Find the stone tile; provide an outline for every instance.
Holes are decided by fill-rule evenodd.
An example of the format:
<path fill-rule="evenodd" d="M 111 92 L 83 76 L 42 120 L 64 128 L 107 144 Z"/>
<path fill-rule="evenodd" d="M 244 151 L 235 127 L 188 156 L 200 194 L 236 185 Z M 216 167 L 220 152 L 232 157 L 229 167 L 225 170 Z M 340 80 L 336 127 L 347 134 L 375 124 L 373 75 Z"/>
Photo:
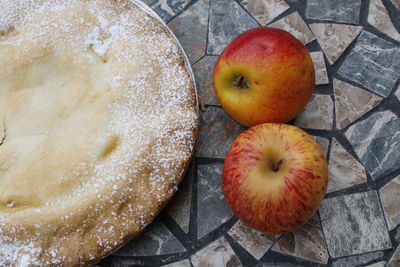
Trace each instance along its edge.
<path fill-rule="evenodd" d="M 349 84 L 340 80 L 334 79 L 333 83 L 334 87 L 335 104 L 336 116 L 336 129 L 343 129 L 357 119 L 381 103 L 382 98 L 378 96 L 360 88 Z"/>
<path fill-rule="evenodd" d="M 400 266 L 400 245 L 399 245 L 391 258 L 388 263 L 387 267 L 396 267 Z"/>
<path fill-rule="evenodd" d="M 201 238 L 217 228 L 233 216 L 232 212 L 225 201 L 221 184 L 221 177 L 223 165 L 222 163 L 212 163 L 214 164 L 198 165 L 197 175 L 198 173 L 198 190 L 197 213 L 197 237 Z"/>
<path fill-rule="evenodd" d="M 219 105 L 213 86 L 213 82 L 212 75 L 215 64 L 219 57 L 215 56 L 205 56 L 193 66 L 193 69 L 197 87 L 199 97 L 204 104 L 209 105 Z"/>
<path fill-rule="evenodd" d="M 173 31 L 179 40 L 183 47 L 189 59 L 192 64 L 198 60 L 205 54 L 208 23 L 208 17 L 210 2 L 210 0 L 200 0 L 181 14 L 172 20 L 168 25 Z"/>
<path fill-rule="evenodd" d="M 326 67 L 323 54 L 322 52 L 311 52 L 310 55 L 314 64 L 315 72 L 315 77 L 316 85 L 325 84 L 329 84 L 329 81 Z"/>
<path fill-rule="evenodd" d="M 400 10 L 400 0 L 390 0 L 395 7 Z"/>
<path fill-rule="evenodd" d="M 304 44 L 306 44 L 316 39 L 315 38 L 315 37 L 299 14 L 299 13 L 295 12 L 267 26 L 285 30 L 292 34 L 292 35 L 298 39 Z"/>
<path fill-rule="evenodd" d="M 367 264 L 383 258 L 385 254 L 381 251 L 377 251 L 379 252 L 374 252 L 366 253 L 359 255 L 351 256 L 338 259 L 332 261 L 332 267 L 338 267 L 359 266 L 364 266 Z"/>
<path fill-rule="evenodd" d="M 329 163 L 329 181 L 327 191 L 328 193 L 348 188 L 355 185 L 360 184 L 367 182 L 366 172 L 364 168 L 352 155 L 348 153 L 342 145 L 333 137 L 332 142 Z"/>
<path fill-rule="evenodd" d="M 115 253 L 115 255 L 126 256 L 139 256 L 162 255 L 178 253 L 181 253 L 186 251 L 182 245 L 173 235 L 163 224 L 159 222 L 155 222 L 148 226 L 144 232 L 139 236 L 134 239 L 125 245 Z"/>
<path fill-rule="evenodd" d="M 143 2 L 149 6 L 151 6 L 156 3 L 157 3 L 158 0 L 142 0 L 142 2 Z"/>
<path fill-rule="evenodd" d="M 383 212 L 380 205 L 378 195 L 376 191 L 371 191 L 349 195 L 344 195 L 332 198 L 325 199 L 320 208 L 320 213 L 321 221 L 326 240 L 327 246 L 331 257 L 334 258 L 391 248 L 391 242 L 388 234 L 388 230 L 385 223 Z"/>
<path fill-rule="evenodd" d="M 329 145 L 330 143 L 329 139 L 322 137 L 316 136 L 312 136 L 318 144 L 319 144 L 323 151 L 325 156 L 325 158 L 327 158 L 327 154 Z"/>
<path fill-rule="evenodd" d="M 307 0 L 306 17 L 310 19 L 326 20 L 345 23 L 358 24 L 359 22 L 361 4 L 361 0 L 337 0 L 333 1 L 325 0 Z"/>
<path fill-rule="evenodd" d="M 231 267 L 242 266 L 239 260 L 235 254 L 227 241 L 222 237 L 212 243 L 206 247 L 200 250 L 191 257 L 191 260 L 194 267 L 208 267 L 227 266 Z"/>
<path fill-rule="evenodd" d="M 201 157 L 224 158 L 232 143 L 241 132 L 245 130 L 245 127 L 240 125 L 228 116 L 223 109 L 216 107 L 207 107 L 206 112 L 200 112 L 200 125 L 199 134 L 196 145 L 196 156 Z"/>
<path fill-rule="evenodd" d="M 271 250 L 278 252 L 310 260 L 316 262 L 327 264 L 329 258 L 318 216 L 314 215 L 305 225 L 295 231 L 291 233 L 286 234 L 277 241 Z"/>
<path fill-rule="evenodd" d="M 178 190 L 175 194 L 166 208 L 167 213 L 169 214 L 182 229 L 187 234 L 189 230 L 190 216 L 190 212 L 192 197 L 192 190 L 194 171 L 194 167 L 193 162 L 189 167 L 185 176 Z"/>
<path fill-rule="evenodd" d="M 274 19 L 285 11 L 291 7 L 284 1 L 282 0 L 242 0 L 241 4 L 263 27 L 269 23 Z"/>
<path fill-rule="evenodd" d="M 396 226 L 400 224 L 400 208 L 399 210 L 400 202 L 400 175 L 393 180 L 381 188 L 379 191 L 381 201 L 384 211 L 389 230 L 393 230 Z"/>
<path fill-rule="evenodd" d="M 313 33 L 325 54 L 331 66 L 343 53 L 359 34 L 363 28 L 362 26 L 357 26 L 338 24 L 331 24 L 318 23 L 314 24 L 309 25 Z"/>
<path fill-rule="evenodd" d="M 385 261 L 381 261 L 376 263 L 375 263 L 365 266 L 368 267 L 385 267 L 386 263 Z"/>
<path fill-rule="evenodd" d="M 151 7 L 165 22 L 169 22 L 172 18 L 186 7 L 191 1 L 192 0 L 173 0 L 175 1 L 167 0 L 159 0 L 152 4 Z"/>
<path fill-rule="evenodd" d="M 381 96 L 388 96 L 392 90 L 396 82 L 400 77 L 400 47 L 377 36 L 364 30 L 359 37 L 355 46 L 340 67 L 338 73 L 343 77 L 360 84 Z"/>
<path fill-rule="evenodd" d="M 302 128 L 316 129 L 320 129 L 329 130 L 333 128 L 333 101 L 329 95 L 323 95 L 315 94 L 305 108 L 305 110 L 301 113 L 299 115 L 295 120 L 295 125 Z"/>
<path fill-rule="evenodd" d="M 166 265 L 163 265 L 163 267 L 191 267 L 190 260 L 188 259 L 183 260 L 178 262 L 171 263 Z"/>
<path fill-rule="evenodd" d="M 266 253 L 276 240 L 278 236 L 272 236 L 266 235 L 253 229 L 249 227 L 239 220 L 229 231 L 228 234 L 235 240 L 244 248 L 255 258 L 258 260 Z"/>
<path fill-rule="evenodd" d="M 228 0 L 211 0 L 209 29 L 207 53 L 213 55 L 219 55 L 234 37 L 247 30 L 259 26 L 259 25 L 236 1 Z"/>
<path fill-rule="evenodd" d="M 396 90 L 395 95 L 400 102 L 400 85 L 399 88 Z"/>
<path fill-rule="evenodd" d="M 370 3 L 368 17 L 367 21 L 371 25 L 395 40 L 400 41 L 400 35 L 399 33 L 394 26 L 388 12 L 383 4 L 381 0 L 370 0 Z"/>
<path fill-rule="evenodd" d="M 359 158 L 371 175 L 373 180 L 377 180 L 383 176 L 392 172 L 399 168 L 400 156 L 400 119 L 395 114 L 390 111 L 381 111 L 374 113 L 365 119 L 349 127 L 349 129 L 344 133 L 352 145 Z"/>

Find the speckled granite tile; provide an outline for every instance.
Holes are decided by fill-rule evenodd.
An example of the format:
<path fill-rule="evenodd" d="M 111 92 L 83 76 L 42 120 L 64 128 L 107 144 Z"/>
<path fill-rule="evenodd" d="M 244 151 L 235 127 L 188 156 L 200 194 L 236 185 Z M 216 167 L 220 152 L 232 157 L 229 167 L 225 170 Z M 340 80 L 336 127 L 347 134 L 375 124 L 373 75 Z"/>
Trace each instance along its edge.
<path fill-rule="evenodd" d="M 250 16 L 236 1 L 228 0 L 211 0 L 209 29 L 207 53 L 213 55 L 219 55 L 234 37 L 247 30 L 259 26 L 255 19 Z"/>
<path fill-rule="evenodd" d="M 192 192 L 194 171 L 194 167 L 193 162 L 189 167 L 185 176 L 178 190 L 173 197 L 166 208 L 167 213 L 169 214 L 182 229 L 187 234 L 189 230 L 190 216 L 190 212 L 192 197 Z"/>
<path fill-rule="evenodd" d="M 169 22 L 172 18 L 186 7 L 191 1 L 192 0 L 159 0 L 152 4 L 151 7 L 165 22 Z"/>
<path fill-rule="evenodd" d="M 384 257 L 384 253 L 381 251 L 377 251 L 379 252 L 372 252 L 359 255 L 351 256 L 337 259 L 332 261 L 332 267 L 340 267 L 359 266 L 364 266 L 369 263 L 374 262 Z"/>
<path fill-rule="evenodd" d="M 295 125 L 302 128 L 331 130 L 333 126 L 333 101 L 329 95 L 323 95 L 315 94 L 305 108 L 305 109 L 295 120 Z"/>
<path fill-rule="evenodd" d="M 382 102 L 382 98 L 378 96 L 360 88 L 349 84 L 340 80 L 334 79 L 333 83 L 334 89 L 335 102 L 336 120 L 336 128 L 341 130 L 369 111 Z"/>
<path fill-rule="evenodd" d="M 395 7 L 400 10 L 400 0 L 390 0 Z"/>
<path fill-rule="evenodd" d="M 343 53 L 359 34 L 363 28 L 362 26 L 357 26 L 338 24 L 331 24 L 318 23 L 314 24 L 310 24 L 309 26 L 325 54 L 331 66 Z"/>
<path fill-rule="evenodd" d="M 243 0 L 239 2 L 260 24 L 264 26 L 270 22 L 285 11 L 291 7 L 283 0 Z"/>
<path fill-rule="evenodd" d="M 148 226 L 144 232 L 139 236 L 134 239 L 125 245 L 113 254 L 124 256 L 139 256 L 158 255 L 162 255 L 185 252 L 185 248 L 181 244 L 173 235 L 163 224 L 159 222 L 155 222 Z"/>
<path fill-rule="evenodd" d="M 329 145 L 330 143 L 329 139 L 322 137 L 316 136 L 312 136 L 315 140 L 320 146 L 321 147 L 323 152 L 324 152 L 325 158 L 327 158 L 327 154 Z"/>
<path fill-rule="evenodd" d="M 287 31 L 302 42 L 304 44 L 306 44 L 314 40 L 315 40 L 315 38 L 313 34 L 299 14 L 299 13 L 295 12 L 269 25 L 267 26 L 282 29 Z"/>
<path fill-rule="evenodd" d="M 209 105 L 219 105 L 213 86 L 213 82 L 212 75 L 214 66 L 219 57 L 216 56 L 205 56 L 193 66 L 193 71 L 195 76 L 198 92 L 199 97 L 204 104 Z"/>
<path fill-rule="evenodd" d="M 198 238 L 202 238 L 209 233 L 214 230 L 233 216 L 232 212 L 228 206 L 224 198 L 221 185 L 221 177 L 223 165 L 222 163 L 212 163 L 214 164 L 198 165 L 197 175 L 198 173 L 198 189 L 197 212 L 197 234 Z"/>
<path fill-rule="evenodd" d="M 399 210 L 400 202 L 400 175 L 393 180 L 381 188 L 379 191 L 381 201 L 384 211 L 389 230 L 393 230 L 396 226 L 400 224 L 400 208 Z"/>
<path fill-rule="evenodd" d="M 345 23 L 358 24 L 359 20 L 361 4 L 361 0 L 337 0 L 333 1 L 329 0 L 307 0 L 306 17 L 312 19 L 326 20 Z"/>
<path fill-rule="evenodd" d="M 364 30 L 359 37 L 355 46 L 340 67 L 338 71 L 339 75 L 350 80 L 360 84 L 381 96 L 388 96 L 392 90 L 396 82 L 400 77 L 400 47 L 375 35 Z"/>
<path fill-rule="evenodd" d="M 323 53 L 319 51 L 320 52 L 311 52 L 310 55 L 314 64 L 315 72 L 315 77 L 316 85 L 325 84 L 329 84 L 329 81 L 326 67 L 324 59 Z"/>
<path fill-rule="evenodd" d="M 305 225 L 295 231 L 291 233 L 286 234 L 278 240 L 272 248 L 273 251 L 279 252 L 290 255 L 306 259 L 317 262 L 323 263 L 327 263 L 329 258 L 322 231 L 320 223 L 317 215 L 314 215 Z"/>
<path fill-rule="evenodd" d="M 386 263 L 385 261 L 381 261 L 376 263 L 375 263 L 365 266 L 368 267 L 385 267 Z"/>
<path fill-rule="evenodd" d="M 396 267 L 400 266 L 400 245 L 399 245 L 391 258 L 388 263 L 387 267 Z"/>
<path fill-rule="evenodd" d="M 400 35 L 399 33 L 394 26 L 388 12 L 383 4 L 381 0 L 370 0 L 370 3 L 368 17 L 368 23 L 379 30 L 395 40 L 400 41 Z"/>
<path fill-rule="evenodd" d="M 325 199 L 320 208 L 320 213 L 321 221 L 326 240 L 327 245 L 330 255 L 334 258 L 346 256 L 373 251 L 391 248 L 391 242 L 388 234 L 388 230 L 385 223 L 383 212 L 379 203 L 379 198 L 376 191 L 369 191 L 350 195 L 346 195 Z"/>
<path fill-rule="evenodd" d="M 190 260 L 188 259 L 183 260 L 178 262 L 171 263 L 166 265 L 163 265 L 163 267 L 191 267 Z"/>
<path fill-rule="evenodd" d="M 390 111 L 381 111 L 374 113 L 365 119 L 349 127 L 349 129 L 344 133 L 352 145 L 359 158 L 371 175 L 373 180 L 377 180 L 383 176 L 399 169 L 400 155 L 400 119 L 395 114 Z"/>
<path fill-rule="evenodd" d="M 200 112 L 200 125 L 199 134 L 196 145 L 196 150 L 195 155 L 199 157 L 225 158 L 231 144 L 240 133 L 245 130 L 245 127 L 241 126 L 228 116 L 222 108 L 214 107 L 207 107 L 206 112 Z"/>
<path fill-rule="evenodd" d="M 205 54 L 207 33 L 209 8 L 210 4 L 210 0 L 200 0 L 193 5 L 171 21 L 168 25 L 173 31 L 179 40 L 183 47 L 189 59 L 192 64 L 198 60 Z"/>
<path fill-rule="evenodd" d="M 355 185 L 360 184 L 367 182 L 366 172 L 362 164 L 357 161 L 352 155 L 348 153 L 340 143 L 333 137 L 332 142 L 329 163 L 329 181 L 327 191 L 328 193 L 344 189 Z"/>
<path fill-rule="evenodd" d="M 239 220 L 227 233 L 235 240 L 252 255 L 258 260 L 266 253 L 276 240 L 278 236 L 272 236 L 266 235 L 253 229 L 249 227 Z"/>
<path fill-rule="evenodd" d="M 206 247 L 200 250 L 191 257 L 191 260 L 194 267 L 215 267 L 224 266 L 231 267 L 242 266 L 239 260 L 227 241 L 222 237 L 212 243 Z"/>

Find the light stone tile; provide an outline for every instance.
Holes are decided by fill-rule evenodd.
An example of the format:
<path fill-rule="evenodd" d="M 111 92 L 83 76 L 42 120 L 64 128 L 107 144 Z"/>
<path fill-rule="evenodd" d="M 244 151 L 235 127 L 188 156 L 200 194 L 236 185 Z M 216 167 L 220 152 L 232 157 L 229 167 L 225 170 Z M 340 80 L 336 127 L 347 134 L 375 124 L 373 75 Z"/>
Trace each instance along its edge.
<path fill-rule="evenodd" d="M 388 223 L 389 230 L 393 230 L 396 226 L 400 224 L 400 208 L 399 210 L 400 204 L 400 175 L 393 180 L 384 186 L 379 190 L 381 201 L 384 211 L 387 223 Z"/>
<path fill-rule="evenodd" d="M 329 81 L 326 67 L 324 59 L 323 53 L 319 51 L 320 52 L 311 52 L 310 55 L 314 64 L 315 71 L 315 75 L 316 85 L 327 84 L 329 84 Z"/>
<path fill-rule="evenodd" d="M 331 65 L 338 59 L 359 34 L 363 28 L 362 26 L 357 26 L 338 24 L 329 24 L 318 23 L 314 24 L 309 25 L 313 33 L 325 54 L 328 60 Z"/>
<path fill-rule="evenodd" d="M 268 27 L 272 27 L 282 29 L 289 32 L 290 33 L 304 44 L 306 44 L 316 39 L 315 38 L 315 37 L 299 14 L 299 13 L 295 12 L 273 23 L 268 25 Z"/>
<path fill-rule="evenodd" d="M 258 260 L 266 253 L 276 240 L 278 236 L 272 236 L 266 235 L 253 229 L 249 227 L 239 220 L 227 233 L 235 240 L 252 255 Z"/>
<path fill-rule="evenodd" d="M 264 26 L 271 22 L 274 19 L 285 11 L 291 7 L 283 0 L 244 0 L 240 2 L 244 8 L 262 25 Z"/>
<path fill-rule="evenodd" d="M 385 261 L 381 261 L 376 263 L 375 263 L 365 266 L 368 267 L 385 267 L 386 263 Z"/>
<path fill-rule="evenodd" d="M 328 193 L 348 188 L 355 185 L 360 184 L 367 182 L 366 172 L 363 166 L 350 154 L 344 149 L 342 145 L 333 137 L 329 163 L 329 180 L 328 187 L 327 191 Z"/>
<path fill-rule="evenodd" d="M 400 10 L 400 0 L 390 0 L 395 7 Z"/>
<path fill-rule="evenodd" d="M 391 258 L 388 263 L 387 267 L 396 267 L 400 266 L 400 246 L 399 244 L 396 250 Z"/>
<path fill-rule="evenodd" d="M 172 263 L 165 265 L 162 266 L 165 267 L 191 267 L 191 265 L 189 259 L 187 259 L 177 262 Z"/>
<path fill-rule="evenodd" d="M 370 0 L 369 12 L 368 17 L 368 23 L 374 27 L 381 31 L 390 37 L 398 41 L 400 41 L 400 35 L 399 33 L 394 26 L 388 13 L 388 12 L 383 4 L 381 0 Z"/>
<path fill-rule="evenodd" d="M 378 96 L 360 88 L 349 84 L 340 80 L 334 79 L 333 83 L 334 89 L 335 102 L 336 118 L 336 128 L 341 130 L 369 111 L 374 108 L 382 102 L 382 98 Z"/>
<path fill-rule="evenodd" d="M 213 85 L 212 75 L 215 64 L 218 59 L 218 56 L 205 56 L 193 66 L 193 70 L 196 82 L 199 97 L 202 102 L 207 105 L 219 105 L 215 92 Z"/>
<path fill-rule="evenodd" d="M 384 253 L 381 251 L 376 251 L 378 252 L 363 253 L 365 254 L 351 256 L 337 259 L 332 261 L 332 267 L 340 267 L 359 266 L 364 266 L 369 263 L 374 262 L 384 257 Z"/>
<path fill-rule="evenodd" d="M 400 85 L 399 88 L 398 87 L 395 93 L 395 95 L 400 102 Z"/>
<path fill-rule="evenodd" d="M 358 24 L 359 20 L 361 4 L 361 0 L 307 0 L 306 14 L 307 18 L 322 20 L 326 20 L 345 23 Z"/>
<path fill-rule="evenodd" d="M 316 129 L 320 129 L 329 130 L 333 128 L 333 101 L 329 95 L 323 95 L 315 94 L 305 108 L 305 109 L 295 120 L 295 125 L 302 128 Z"/>
<path fill-rule="evenodd" d="M 321 147 L 326 159 L 327 157 L 328 148 L 330 143 L 329 139 L 322 137 L 316 136 L 312 136 L 315 140 L 320 146 Z"/>

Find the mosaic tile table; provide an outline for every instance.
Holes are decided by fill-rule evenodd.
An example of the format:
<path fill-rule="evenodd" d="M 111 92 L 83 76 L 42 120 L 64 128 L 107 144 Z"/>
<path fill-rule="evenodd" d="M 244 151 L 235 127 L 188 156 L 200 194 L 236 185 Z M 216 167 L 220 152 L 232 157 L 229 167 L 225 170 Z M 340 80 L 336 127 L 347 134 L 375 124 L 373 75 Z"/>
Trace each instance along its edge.
<path fill-rule="evenodd" d="M 196 0 L 145 0 L 148 4 L 165 20 L 183 44 L 194 69 L 201 101 L 201 127 L 194 159 L 180 189 L 172 202 L 147 229 L 145 233 L 102 261 L 100 266 L 157 266 L 169 264 L 175 266 L 400 266 L 400 33 L 400 0 Z M 245 129 L 230 119 L 220 107 L 212 90 L 211 71 L 217 57 L 233 37 L 246 30 L 258 26 L 271 26 L 287 30 L 302 41 L 310 51 L 316 67 L 317 85 L 313 99 L 299 117 L 292 122 L 314 136 L 325 150 L 330 166 L 330 178 L 328 192 L 319 211 L 310 222 L 296 232 L 281 236 L 265 236 L 248 228 L 237 220 L 226 205 L 221 192 L 220 179 L 224 156 L 235 137 Z"/>

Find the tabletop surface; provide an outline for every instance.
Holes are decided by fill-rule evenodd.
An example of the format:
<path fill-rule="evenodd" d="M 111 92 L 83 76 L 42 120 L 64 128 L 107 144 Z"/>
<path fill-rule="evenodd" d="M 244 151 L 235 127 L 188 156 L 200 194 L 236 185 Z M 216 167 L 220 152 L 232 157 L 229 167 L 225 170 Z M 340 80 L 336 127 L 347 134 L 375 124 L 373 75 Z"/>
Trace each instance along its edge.
<path fill-rule="evenodd" d="M 174 32 L 185 49 L 194 70 L 201 105 L 200 118 L 200 131 L 193 160 L 177 193 L 167 207 L 146 230 L 143 234 L 100 262 L 100 266 L 191 266 L 400 266 L 400 39 L 400 0 L 186 0 L 144 0 L 148 5 L 156 11 Z M 245 128 L 228 117 L 218 102 L 213 91 L 211 73 L 218 56 L 231 39 L 246 30 L 262 26 L 270 26 L 286 30 L 302 41 L 310 52 L 316 68 L 316 86 L 312 100 L 301 114 L 291 123 L 300 127 L 312 135 L 325 151 L 330 167 L 328 191 L 317 214 L 303 227 L 292 233 L 281 236 L 266 236 L 243 225 L 232 213 L 225 202 L 221 189 L 221 172 L 225 155 L 231 143 Z"/>

